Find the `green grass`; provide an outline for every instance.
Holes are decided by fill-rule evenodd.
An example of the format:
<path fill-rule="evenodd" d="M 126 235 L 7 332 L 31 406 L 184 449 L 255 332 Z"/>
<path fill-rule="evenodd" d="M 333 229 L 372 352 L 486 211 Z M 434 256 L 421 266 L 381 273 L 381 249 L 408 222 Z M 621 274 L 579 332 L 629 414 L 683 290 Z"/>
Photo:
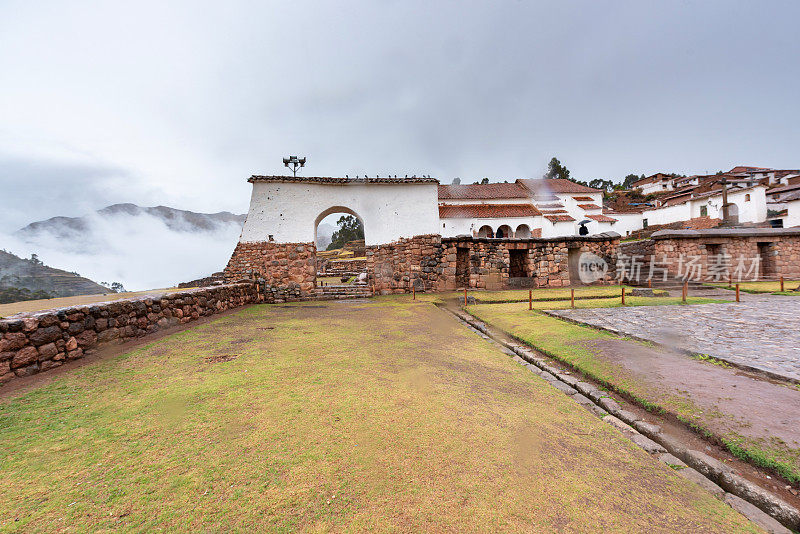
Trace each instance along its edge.
<path fill-rule="evenodd" d="M 255 306 L 52 379 L 29 391 L 0 400 L 0 531 L 414 531 L 646 531 L 656 527 L 672 531 L 732 532 L 757 531 L 742 516 L 631 444 L 617 432 L 430 303 L 379 299 L 366 302 Z"/>
<path fill-rule="evenodd" d="M 604 358 L 591 346 L 594 341 L 607 339 L 614 340 L 624 339 L 607 332 L 561 320 L 547 315 L 538 310 L 530 311 L 524 306 L 517 304 L 485 304 L 466 307 L 468 312 L 557 360 L 569 365 L 609 388 L 622 394 L 652 412 L 669 412 L 702 435 L 716 438 L 738 456 L 760 466 L 769 468 L 790 481 L 800 482 L 800 451 L 790 449 L 783 444 L 766 443 L 732 434 L 713 436 L 708 429 L 708 422 L 724 414 L 701 409 L 685 396 L 668 393 L 653 383 L 643 379 L 622 366 Z M 698 360 L 715 365 L 728 366 L 714 358 L 698 356 Z M 631 352 L 641 343 L 629 339 Z M 553 303 L 552 308 L 565 308 L 564 303 Z M 703 299 L 690 298 L 689 302 L 700 303 Z M 668 299 L 657 298 L 649 300 L 667 301 Z"/>
<path fill-rule="evenodd" d="M 753 294 L 768 293 L 798 295 L 798 292 L 786 291 L 780 292 L 780 281 L 746 281 L 739 283 L 740 291 Z M 799 280 L 784 280 L 784 289 L 789 290 L 797 288 L 800 284 Z M 735 283 L 729 287 L 727 283 L 707 283 L 707 285 L 724 289 L 735 290 Z"/>
<path fill-rule="evenodd" d="M 621 289 L 619 285 L 611 286 L 585 286 L 557 288 L 532 289 L 533 301 L 566 300 L 571 299 L 571 289 L 575 290 L 576 299 L 608 297 L 621 295 Z M 529 296 L 529 289 L 524 290 L 476 291 L 468 291 L 469 295 L 474 297 L 480 303 L 528 302 Z M 626 286 L 626 292 L 634 288 Z M 452 295 L 457 296 L 454 292 Z M 667 293 L 662 291 L 659 293 Z"/>

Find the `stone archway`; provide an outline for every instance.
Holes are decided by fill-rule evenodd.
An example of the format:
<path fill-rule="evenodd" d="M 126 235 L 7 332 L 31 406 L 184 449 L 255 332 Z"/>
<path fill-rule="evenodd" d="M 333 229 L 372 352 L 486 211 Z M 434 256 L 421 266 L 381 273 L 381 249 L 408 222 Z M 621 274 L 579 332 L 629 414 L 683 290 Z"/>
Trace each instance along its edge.
<path fill-rule="evenodd" d="M 513 231 L 509 225 L 501 225 L 495 234 L 496 238 L 513 238 Z"/>
<path fill-rule="evenodd" d="M 527 224 L 520 224 L 517 228 L 515 233 L 515 237 L 521 239 L 526 239 L 531 237 L 532 235 L 530 228 Z"/>
<path fill-rule="evenodd" d="M 341 213 L 352 215 L 356 217 L 360 222 L 364 229 L 365 239 L 366 242 L 367 229 L 363 218 L 355 211 L 345 206 L 334 206 L 322 211 L 316 218 L 314 222 L 314 243 L 317 243 L 317 233 L 320 222 L 326 217 L 332 214 Z"/>

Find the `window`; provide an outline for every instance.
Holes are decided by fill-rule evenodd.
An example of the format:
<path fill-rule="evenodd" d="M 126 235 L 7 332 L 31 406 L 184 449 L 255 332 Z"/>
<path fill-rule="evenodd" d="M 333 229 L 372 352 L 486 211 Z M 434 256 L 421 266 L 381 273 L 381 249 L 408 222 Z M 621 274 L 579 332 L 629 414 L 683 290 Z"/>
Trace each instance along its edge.
<path fill-rule="evenodd" d="M 644 229 L 648 227 L 648 218 L 647 220 L 646 218 L 642 220 L 643 228 Z"/>
<path fill-rule="evenodd" d="M 745 202 L 747 202 L 751 200 L 750 198 L 750 194 L 746 194 L 745 197 Z"/>
<path fill-rule="evenodd" d="M 700 206 L 700 215 L 701 217 L 705 217 L 708 216 L 708 210 L 707 206 L 703 205 L 704 206 Z"/>

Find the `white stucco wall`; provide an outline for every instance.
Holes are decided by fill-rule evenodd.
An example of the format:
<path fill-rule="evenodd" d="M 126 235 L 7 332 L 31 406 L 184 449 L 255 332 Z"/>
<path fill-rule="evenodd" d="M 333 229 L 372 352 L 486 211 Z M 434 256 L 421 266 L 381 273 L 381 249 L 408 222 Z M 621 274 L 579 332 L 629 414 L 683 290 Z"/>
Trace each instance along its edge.
<path fill-rule="evenodd" d="M 643 218 L 641 213 L 610 213 L 609 216 L 618 220 L 610 229 L 611 230 L 618 233 L 623 237 L 624 237 L 633 231 L 642 229 L 642 220 Z"/>
<path fill-rule="evenodd" d="M 786 207 L 788 211 L 787 216 L 783 220 L 783 224 L 785 228 L 797 226 L 800 226 L 800 199 L 797 200 L 786 202 Z"/>
<path fill-rule="evenodd" d="M 458 235 L 473 235 L 473 232 L 477 233 L 482 226 L 486 225 L 490 226 L 495 234 L 500 226 L 508 225 L 514 233 L 521 224 L 525 224 L 533 232 L 542 225 L 541 216 L 534 217 L 485 218 L 444 218 L 439 221 L 439 232 L 444 237 L 454 237 Z"/>
<path fill-rule="evenodd" d="M 246 242 L 268 241 L 270 234 L 277 243 L 315 242 L 316 223 L 326 215 L 349 209 L 361 219 L 364 225 L 366 245 L 389 243 L 403 237 L 440 233 L 437 185 L 433 183 L 384 184 L 380 183 L 356 184 L 333 184 L 298 182 L 255 182 L 253 186 L 249 212 L 239 241 Z"/>

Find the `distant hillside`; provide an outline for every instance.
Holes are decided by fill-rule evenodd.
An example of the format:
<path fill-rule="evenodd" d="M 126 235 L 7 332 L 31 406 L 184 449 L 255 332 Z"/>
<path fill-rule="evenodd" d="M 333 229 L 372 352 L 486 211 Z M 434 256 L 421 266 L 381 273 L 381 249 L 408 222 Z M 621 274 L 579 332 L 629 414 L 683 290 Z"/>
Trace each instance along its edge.
<path fill-rule="evenodd" d="M 8 289 L 13 288 L 30 291 L 31 293 L 44 292 L 53 297 L 57 297 L 103 293 L 109 293 L 109 289 L 96 283 L 91 280 L 63 270 L 53 268 L 29 259 L 24 259 L 4 251 L 0 251 L 0 289 Z"/>
<path fill-rule="evenodd" d="M 46 264 L 77 271 L 93 280 L 121 283 L 128 290 L 139 291 L 157 288 L 171 287 L 180 282 L 199 278 L 223 270 L 237 242 L 246 216 L 228 212 L 210 213 L 198 213 L 164 206 L 142 207 L 128 203 L 114 205 L 76 217 L 56 217 L 31 223 L 8 236 L 2 242 L 2 247 L 24 258 L 35 252 Z"/>
<path fill-rule="evenodd" d="M 149 215 L 163 221 L 170 230 L 181 232 L 201 232 L 212 231 L 223 225 L 234 223 L 242 226 L 247 215 L 239 215 L 228 212 L 220 212 L 211 214 L 199 213 L 162 206 L 150 207 L 141 207 L 134 204 L 126 203 L 112 205 L 96 211 L 94 215 L 102 218 L 121 215 L 134 216 Z M 17 231 L 14 235 L 24 240 L 29 240 L 43 233 L 47 233 L 59 239 L 70 239 L 81 238 L 91 231 L 92 224 L 88 216 L 81 217 L 55 217 L 42 221 L 32 223 Z"/>

